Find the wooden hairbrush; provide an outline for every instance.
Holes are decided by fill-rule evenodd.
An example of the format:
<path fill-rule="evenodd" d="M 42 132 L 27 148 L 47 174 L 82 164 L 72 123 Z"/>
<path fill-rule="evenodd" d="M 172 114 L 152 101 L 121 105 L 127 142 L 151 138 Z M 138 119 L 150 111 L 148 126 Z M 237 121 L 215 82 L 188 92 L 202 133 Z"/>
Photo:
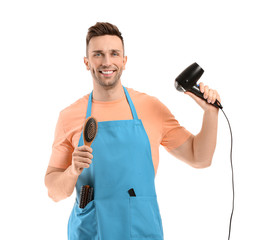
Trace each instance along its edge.
<path fill-rule="evenodd" d="M 90 147 L 93 141 L 96 136 L 98 127 L 98 124 L 95 118 L 93 117 L 88 117 L 85 122 L 84 124 L 83 131 L 83 136 L 84 144 Z"/>
<path fill-rule="evenodd" d="M 96 119 L 92 117 L 88 117 L 85 122 L 83 128 L 83 136 L 84 144 L 90 147 L 92 143 L 96 136 L 97 132 L 98 125 Z M 80 194 L 80 198 L 79 207 L 81 208 L 85 208 L 85 207 L 93 198 L 93 187 L 91 187 L 88 185 L 84 185 L 81 187 Z"/>
<path fill-rule="evenodd" d="M 84 185 L 81 187 L 80 194 L 80 198 L 79 207 L 81 208 L 85 208 L 86 205 L 91 201 L 92 201 L 93 197 L 93 188 L 88 185 Z"/>

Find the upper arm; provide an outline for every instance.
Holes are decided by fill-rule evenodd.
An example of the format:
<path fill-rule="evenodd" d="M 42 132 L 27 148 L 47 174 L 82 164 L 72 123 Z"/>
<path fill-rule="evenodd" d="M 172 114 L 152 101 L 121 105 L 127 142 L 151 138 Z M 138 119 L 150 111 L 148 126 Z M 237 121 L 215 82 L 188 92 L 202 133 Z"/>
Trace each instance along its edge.
<path fill-rule="evenodd" d="M 67 121 L 62 121 L 67 117 L 62 115 L 60 112 L 56 126 L 52 148 L 52 152 L 50 157 L 49 164 L 49 169 L 48 167 L 49 172 L 54 170 L 61 169 L 65 169 L 71 164 L 72 160 L 72 154 L 74 150 L 74 148 L 70 140 L 70 137 L 72 133 L 63 126 L 67 125 L 62 123 Z M 50 166 L 53 166 L 58 169 L 55 169 L 51 167 Z"/>
<path fill-rule="evenodd" d="M 168 151 L 170 151 L 178 146 L 180 146 L 184 144 L 192 135 L 189 131 L 182 126 L 175 117 L 165 105 L 160 102 L 161 113 L 162 119 L 162 127 L 161 131 L 162 133 L 161 140 L 160 144 L 165 147 Z"/>
<path fill-rule="evenodd" d="M 193 167 L 197 167 L 194 161 L 194 157 L 193 144 L 194 135 L 191 135 L 183 144 L 178 147 L 168 152 L 177 158 L 192 166 Z"/>
<path fill-rule="evenodd" d="M 197 161 L 196 155 L 194 149 L 194 140 L 195 136 L 193 135 L 191 135 L 183 144 L 176 148 L 170 151 L 169 151 L 172 155 L 188 164 L 193 167 L 196 168 L 204 168 L 208 166 L 210 166 L 206 163 L 201 161 Z"/>

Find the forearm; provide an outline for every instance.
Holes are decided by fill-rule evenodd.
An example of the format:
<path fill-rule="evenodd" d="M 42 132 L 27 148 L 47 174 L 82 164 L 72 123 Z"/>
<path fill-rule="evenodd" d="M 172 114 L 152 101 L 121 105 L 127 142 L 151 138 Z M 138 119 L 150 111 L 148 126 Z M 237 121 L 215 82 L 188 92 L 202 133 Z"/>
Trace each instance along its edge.
<path fill-rule="evenodd" d="M 78 178 L 79 177 L 71 173 L 71 166 L 66 169 L 66 170 L 61 172 L 59 171 L 54 171 L 47 174 L 45 178 L 45 183 L 48 190 L 48 194 L 50 198 L 57 202 L 66 198 L 70 196 L 72 193 L 75 187 Z"/>
<path fill-rule="evenodd" d="M 197 166 L 203 167 L 207 167 L 211 165 L 212 160 L 213 156 L 216 146 L 217 137 L 218 117 L 218 109 L 214 109 L 210 110 L 204 111 L 202 127 L 200 132 L 194 137 L 193 142 L 193 147 L 194 161 Z"/>

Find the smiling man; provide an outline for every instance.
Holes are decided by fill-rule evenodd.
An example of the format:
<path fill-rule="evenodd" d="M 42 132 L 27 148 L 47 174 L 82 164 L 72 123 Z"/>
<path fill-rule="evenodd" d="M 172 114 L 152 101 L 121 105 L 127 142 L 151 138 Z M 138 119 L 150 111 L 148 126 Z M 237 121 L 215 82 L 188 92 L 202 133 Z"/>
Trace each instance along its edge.
<path fill-rule="evenodd" d="M 94 90 L 102 92 L 101 97 L 106 91 L 110 92 L 112 90 L 111 96 L 117 98 L 114 94 L 114 90 L 118 89 L 121 95 L 123 94 L 122 90 L 123 90 L 120 80 L 120 78 L 127 62 L 127 58 L 124 54 L 124 48 L 122 40 L 117 36 L 111 35 L 105 35 L 103 36 L 91 36 L 90 43 L 89 42 L 89 35 L 87 38 L 88 45 L 87 52 L 87 57 L 84 58 L 84 62 L 88 70 L 90 70 L 93 78 L 93 82 Z M 94 98 L 98 101 L 98 97 L 94 94 Z"/>
<path fill-rule="evenodd" d="M 101 86 L 107 89 L 108 85 L 111 88 L 117 84 L 120 79 L 122 72 L 125 68 L 125 66 L 127 59 L 122 48 L 122 43 L 118 37 L 116 36 L 105 35 L 100 37 L 95 37 L 91 40 L 89 50 L 88 48 L 87 57 L 83 58 L 88 70 L 91 70 L 92 76 L 97 83 Z"/>
<path fill-rule="evenodd" d="M 55 202 L 69 197 L 76 188 L 76 200 L 68 224 L 68 239 L 121 240 L 141 239 L 152 240 L 163 240 L 163 234 L 162 223 L 155 190 L 154 180 L 159 162 L 159 145 L 164 146 L 172 155 L 196 168 L 208 167 L 211 163 L 216 144 L 218 115 L 218 109 L 209 104 L 221 99 L 217 92 L 200 83 L 200 89 L 207 101 L 206 102 L 190 93 L 186 93 L 193 98 L 204 111 L 202 127 L 199 133 L 195 136 L 180 125 L 165 105 L 156 98 L 123 86 L 121 82 L 121 76 L 127 62 L 127 58 L 124 53 L 124 42 L 121 34 L 117 27 L 109 23 L 100 22 L 89 28 L 86 40 L 86 56 L 83 60 L 87 70 L 91 72 L 93 80 L 93 89 L 91 93 L 84 96 L 60 112 L 55 134 L 51 157 L 45 178 L 45 183 L 48 189 L 48 194 Z M 91 116 L 98 120 L 98 130 L 97 135 L 90 148 L 83 143 L 82 128 L 85 119 Z M 79 206 L 81 188 L 81 187 L 88 184 L 93 192 L 93 198 L 83 209 Z"/>

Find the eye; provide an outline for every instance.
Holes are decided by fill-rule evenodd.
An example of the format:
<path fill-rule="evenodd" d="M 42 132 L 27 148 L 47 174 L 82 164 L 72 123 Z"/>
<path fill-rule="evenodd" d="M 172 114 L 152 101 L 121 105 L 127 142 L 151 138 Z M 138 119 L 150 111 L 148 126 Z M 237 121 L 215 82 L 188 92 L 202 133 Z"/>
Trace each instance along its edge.
<path fill-rule="evenodd" d="M 119 53 L 118 52 L 114 52 L 113 51 L 112 56 L 119 56 Z"/>
<path fill-rule="evenodd" d="M 101 56 L 101 53 L 95 53 L 94 56 L 99 57 Z"/>

